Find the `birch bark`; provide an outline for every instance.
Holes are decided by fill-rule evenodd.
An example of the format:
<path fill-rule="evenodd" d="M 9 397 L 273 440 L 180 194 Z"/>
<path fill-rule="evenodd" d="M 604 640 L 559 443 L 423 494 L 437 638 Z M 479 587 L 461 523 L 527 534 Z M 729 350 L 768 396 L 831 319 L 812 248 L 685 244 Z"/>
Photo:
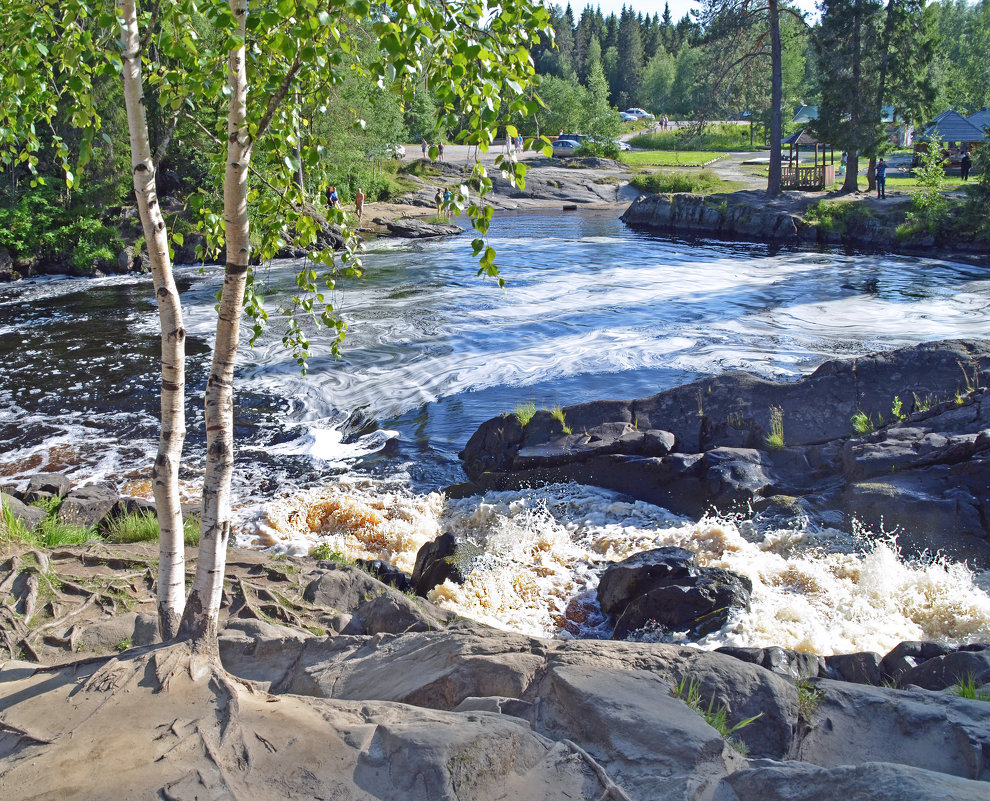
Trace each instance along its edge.
<path fill-rule="evenodd" d="M 233 378 L 250 251 L 247 197 L 247 181 L 252 142 L 246 126 L 247 85 L 244 41 L 248 9 L 247 0 L 228 0 L 236 21 L 234 36 L 239 44 L 230 51 L 228 61 L 229 102 L 227 155 L 224 185 L 224 206 L 226 257 L 225 273 L 219 309 L 213 359 L 206 388 L 205 417 L 207 436 L 207 458 L 203 494 L 202 527 L 196 576 L 185 607 L 180 634 L 193 640 L 201 651 L 217 650 L 217 627 L 231 522 L 230 490 L 233 466 Z"/>
<path fill-rule="evenodd" d="M 183 530 L 178 485 L 178 473 L 185 434 L 184 391 L 185 334 L 178 292 L 173 279 L 166 225 L 159 206 L 155 182 L 156 168 L 151 154 L 144 102 L 140 41 L 135 0 L 118 0 L 118 10 L 121 21 L 122 72 L 130 142 L 134 193 L 148 249 L 154 289 L 159 311 L 161 338 L 161 420 L 158 452 L 152 471 L 153 488 L 160 530 L 160 560 L 157 597 L 159 622 L 162 638 L 167 641 L 177 635 L 185 600 Z"/>

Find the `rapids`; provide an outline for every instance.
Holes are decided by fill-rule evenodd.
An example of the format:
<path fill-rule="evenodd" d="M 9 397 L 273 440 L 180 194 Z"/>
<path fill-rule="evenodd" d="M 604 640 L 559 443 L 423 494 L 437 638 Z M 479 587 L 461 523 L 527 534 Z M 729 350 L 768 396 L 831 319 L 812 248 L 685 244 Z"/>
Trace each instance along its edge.
<path fill-rule="evenodd" d="M 990 601 L 984 583 L 959 564 L 904 562 L 891 541 L 835 530 L 765 530 L 750 520 L 716 517 L 695 522 L 600 490 L 570 485 L 447 501 L 437 490 L 464 479 L 455 455 L 480 422 L 530 401 L 549 408 L 602 398 L 641 397 L 702 375 L 740 369 L 775 378 L 797 377 L 828 359 L 944 338 L 990 338 L 990 282 L 979 268 L 936 260 L 872 254 L 771 250 L 756 244 L 671 240 L 627 230 L 611 212 L 497 214 L 491 235 L 507 285 L 504 291 L 476 277 L 467 236 L 438 242 L 381 241 L 369 244 L 364 278 L 341 280 L 333 298 L 350 326 L 341 360 L 334 360 L 316 333 L 309 375 L 304 377 L 281 346 L 277 323 L 253 350 L 243 349 L 236 382 L 239 460 L 234 482 L 240 542 L 299 554 L 324 541 L 352 557 L 384 558 L 410 570 L 419 545 L 448 529 L 474 539 L 486 552 L 464 586 L 437 587 L 432 600 L 468 616 L 527 633 L 556 636 L 603 636 L 607 633 L 593 597 L 602 564 L 646 548 L 675 543 L 696 551 L 702 563 L 736 570 L 754 580 L 754 609 L 700 644 L 780 645 L 823 653 L 886 649 L 902 639 L 990 640 Z M 155 446 L 157 318 L 148 277 L 103 279 L 34 279 L 0 287 L 0 481 L 22 484 L 33 471 L 60 470 L 79 480 L 111 479 L 135 494 L 148 494 L 148 471 Z M 201 402 L 219 269 L 178 268 L 188 335 L 188 447 L 182 485 L 189 499 L 197 495 L 203 457 Z M 292 263 L 277 262 L 259 272 L 270 298 L 294 291 Z"/>

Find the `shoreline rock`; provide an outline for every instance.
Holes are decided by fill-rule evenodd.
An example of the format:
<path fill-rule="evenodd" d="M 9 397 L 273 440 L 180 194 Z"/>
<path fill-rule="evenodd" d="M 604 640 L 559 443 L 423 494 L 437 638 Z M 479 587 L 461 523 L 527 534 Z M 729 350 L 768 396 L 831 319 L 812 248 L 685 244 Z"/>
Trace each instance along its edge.
<path fill-rule="evenodd" d="M 524 428 L 512 413 L 492 419 L 478 427 L 459 456 L 476 491 L 517 488 L 526 484 L 572 481 L 599 486 L 688 515 L 699 516 L 714 508 L 722 512 L 751 510 L 769 518 L 808 518 L 812 525 L 849 525 L 853 517 L 872 530 L 899 528 L 899 543 L 909 554 L 939 551 L 977 566 L 990 566 L 990 391 L 990 341 L 933 342 L 888 353 L 826 362 L 810 375 L 793 382 L 772 382 L 739 372 L 701 379 L 640 400 L 595 402 L 563 408 L 569 432 L 546 411 L 537 412 Z M 892 418 L 894 408 L 903 419 L 877 426 L 877 420 Z M 779 441 L 773 440 L 774 418 L 782 430 Z M 853 430 L 854 417 L 865 427 L 861 434 Z"/>
<path fill-rule="evenodd" d="M 897 236 L 897 226 L 904 221 L 894 202 L 889 205 L 890 212 L 881 216 L 849 215 L 838 228 L 828 228 L 807 219 L 804 212 L 811 201 L 801 202 L 768 201 L 764 192 L 742 191 L 733 193 L 702 196 L 688 193 L 639 196 L 620 218 L 630 227 L 668 234 L 750 240 L 777 246 L 851 247 L 863 250 L 918 254 L 990 266 L 990 243 L 958 241 L 939 243 L 926 234 L 903 239 Z"/>

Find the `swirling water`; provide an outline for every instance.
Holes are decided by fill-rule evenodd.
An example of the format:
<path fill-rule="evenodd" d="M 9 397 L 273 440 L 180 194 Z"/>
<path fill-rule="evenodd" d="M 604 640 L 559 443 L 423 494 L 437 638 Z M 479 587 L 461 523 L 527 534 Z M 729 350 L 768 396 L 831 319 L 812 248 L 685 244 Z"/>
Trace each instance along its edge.
<path fill-rule="evenodd" d="M 235 482 L 242 541 L 298 552 L 326 539 L 355 555 L 385 556 L 409 568 L 419 544 L 450 527 L 485 545 L 485 560 L 465 587 L 439 587 L 435 599 L 490 622 L 535 633 L 595 635 L 603 629 L 593 601 L 600 564 L 661 543 L 689 544 L 705 563 L 731 567 L 755 579 L 754 610 L 709 641 L 800 646 L 821 652 L 881 647 L 907 637 L 990 638 L 990 601 L 961 566 L 905 564 L 888 545 L 866 545 L 847 531 L 758 532 L 741 520 L 688 521 L 595 489 L 563 487 L 447 502 L 433 491 L 463 479 L 455 454 L 480 422 L 529 400 L 546 407 L 609 397 L 641 397 L 702 375 L 738 368 L 775 378 L 795 378 L 827 359 L 951 337 L 990 338 L 990 281 L 979 268 L 930 259 L 832 252 L 770 251 L 765 245 L 673 240 L 628 230 L 611 212 L 499 214 L 491 233 L 507 283 L 504 291 L 476 277 L 467 237 L 436 242 L 380 241 L 369 245 L 363 278 L 340 281 L 333 297 L 350 326 L 341 360 L 316 335 L 309 375 L 302 376 L 274 330 L 252 350 L 242 350 L 236 383 L 239 459 Z M 142 494 L 155 447 L 157 315 L 147 277 L 101 279 L 40 279 L 0 287 L 0 475 L 18 483 L 37 470 L 63 470 L 80 479 L 111 478 Z M 184 489 L 195 498 L 203 456 L 201 400 L 211 336 L 218 268 L 178 268 L 189 339 L 189 431 Z M 261 273 L 271 297 L 294 291 L 293 264 L 277 262 Z"/>

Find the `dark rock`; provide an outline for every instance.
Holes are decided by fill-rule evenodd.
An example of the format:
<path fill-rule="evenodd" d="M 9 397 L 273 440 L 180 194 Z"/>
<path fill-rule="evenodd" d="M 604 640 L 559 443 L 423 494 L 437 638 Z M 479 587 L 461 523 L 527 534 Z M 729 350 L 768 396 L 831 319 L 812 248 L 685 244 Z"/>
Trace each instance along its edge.
<path fill-rule="evenodd" d="M 58 518 L 62 523 L 85 528 L 100 527 L 114 518 L 122 516 L 124 512 L 124 505 L 112 485 L 100 483 L 73 489 L 63 500 L 58 512 Z"/>
<path fill-rule="evenodd" d="M 880 654 L 873 652 L 859 652 L 857 653 L 827 656 L 825 660 L 827 667 L 836 674 L 836 678 L 849 682 L 878 686 L 883 682 L 883 672 L 880 666 L 882 658 Z"/>
<path fill-rule="evenodd" d="M 480 548 L 470 543 L 459 541 L 453 533 L 446 532 L 430 542 L 424 544 L 419 550 L 412 576 L 412 580 L 416 594 L 425 597 L 430 590 L 447 580 L 460 584 L 471 569 L 471 562 L 484 551 Z"/>
<path fill-rule="evenodd" d="M 120 499 L 124 505 L 126 514 L 151 514 L 157 516 L 157 509 L 154 501 L 142 498 L 128 497 L 124 497 Z"/>
<path fill-rule="evenodd" d="M 839 798 L 845 801 L 942 801 L 976 801 L 986 798 L 986 784 L 911 766 L 876 761 L 825 768 L 802 762 L 775 763 L 768 761 L 730 774 L 720 782 L 712 801 L 832 801 Z"/>
<path fill-rule="evenodd" d="M 620 613 L 631 598 L 646 592 L 658 582 L 668 579 L 689 578 L 691 570 L 697 568 L 697 556 L 684 548 L 669 546 L 639 553 L 607 568 L 600 580 L 597 591 L 599 604 L 604 612 L 611 615 Z"/>
<path fill-rule="evenodd" d="M 28 505 L 10 495 L 2 494 L 0 497 L 3 506 L 12 515 L 14 519 L 20 521 L 30 533 L 35 531 L 40 523 L 48 516 L 45 510 L 35 506 Z M 2 524 L 2 518 L 0 518 L 0 524 Z"/>
<path fill-rule="evenodd" d="M 164 197 L 175 194 L 181 190 L 182 184 L 178 173 L 173 170 L 166 169 L 157 171 L 155 176 L 156 180 L 156 190 L 159 197 Z"/>
<path fill-rule="evenodd" d="M 58 473 L 38 473 L 31 476 L 28 483 L 27 492 L 30 493 L 42 492 L 62 498 L 68 494 L 72 487 L 72 481 L 67 477 Z"/>
<path fill-rule="evenodd" d="M 395 634 L 439 630 L 456 617 L 454 613 L 439 608 L 421 598 L 411 598 L 393 590 L 359 605 L 342 633 L 350 635 L 359 634 L 373 635 L 382 633 Z"/>
<path fill-rule="evenodd" d="M 898 683 L 901 676 L 926 661 L 947 654 L 954 650 L 951 646 L 936 642 L 905 641 L 900 643 L 885 656 L 881 662 L 880 666 L 885 678 Z"/>
<path fill-rule="evenodd" d="M 460 454 L 467 477 L 481 489 L 507 489 L 543 483 L 573 481 L 610 489 L 691 516 L 711 511 L 764 510 L 782 500 L 793 526 L 812 520 L 847 528 L 855 518 L 869 531 L 899 527 L 899 544 L 908 554 L 938 551 L 977 566 L 990 566 L 990 393 L 984 387 L 990 378 L 990 343 L 981 341 L 932 342 L 898 351 L 824 363 L 812 374 L 794 382 L 775 383 L 737 372 L 697 381 L 640 400 L 595 402 L 562 409 L 571 435 L 548 412 L 537 412 L 523 429 L 513 414 L 482 423 Z M 859 411 L 875 420 L 890 416 L 894 396 L 899 397 L 905 422 L 856 436 L 849 420 Z M 782 419 L 784 447 L 768 448 L 767 436 L 777 415 Z"/>
<path fill-rule="evenodd" d="M 411 577 L 394 565 L 382 560 L 373 560 L 357 559 L 358 566 L 384 583 L 393 587 L 403 593 L 412 591 L 414 587 Z"/>
<path fill-rule="evenodd" d="M 385 226 L 392 235 L 405 238 L 426 238 L 457 235 L 463 233 L 463 229 L 459 226 L 451 223 L 431 223 L 419 218 L 406 218 L 398 220 L 390 220 L 385 222 Z"/>
<path fill-rule="evenodd" d="M 719 653 L 723 653 L 743 661 L 758 665 L 780 675 L 796 679 L 816 678 L 824 673 L 826 663 L 824 658 L 814 654 L 790 650 L 775 646 L 767 648 L 748 648 L 725 646 L 715 650 Z"/>
<path fill-rule="evenodd" d="M 15 268 L 13 259 L 10 254 L 6 249 L 0 248 L 0 283 L 17 280 L 21 277 Z"/>
<path fill-rule="evenodd" d="M 641 553 L 608 568 L 599 583 L 599 601 L 604 611 L 617 617 L 612 639 L 622 639 L 631 632 L 649 625 L 656 625 L 664 632 L 689 631 L 695 638 L 717 630 L 726 623 L 731 612 L 738 609 L 748 609 L 752 585 L 748 579 L 723 569 L 698 567 L 692 554 L 684 549 L 667 547 Z"/>
<path fill-rule="evenodd" d="M 897 680 L 899 686 L 905 687 L 913 685 L 931 690 L 941 690 L 949 688 L 961 681 L 970 681 L 977 686 L 990 683 L 990 649 L 979 651 L 957 651 L 930 659 L 900 674 Z"/>

